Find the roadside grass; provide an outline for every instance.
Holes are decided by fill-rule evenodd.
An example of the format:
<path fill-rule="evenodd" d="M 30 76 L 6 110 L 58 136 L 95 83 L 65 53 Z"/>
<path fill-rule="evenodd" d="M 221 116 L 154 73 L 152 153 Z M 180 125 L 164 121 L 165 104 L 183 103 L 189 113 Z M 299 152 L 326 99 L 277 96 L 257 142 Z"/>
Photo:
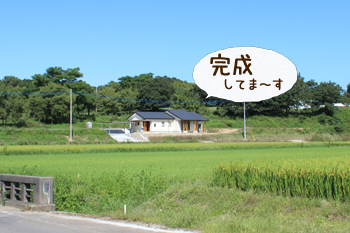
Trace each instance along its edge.
<path fill-rule="evenodd" d="M 287 197 L 275 196 L 268 193 L 258 193 L 251 191 L 245 192 L 235 189 L 212 187 L 205 185 L 174 185 L 165 192 L 155 197 L 128 213 L 126 217 L 119 212 L 114 213 L 115 217 L 162 224 L 172 227 L 179 227 L 191 229 L 199 229 L 205 232 L 216 232 L 220 233 L 227 232 L 302 232 L 347 232 L 350 227 L 349 215 L 350 209 L 350 203 L 346 202 L 343 203 L 332 200 L 316 199 L 310 199 L 298 197 L 291 198 Z"/>

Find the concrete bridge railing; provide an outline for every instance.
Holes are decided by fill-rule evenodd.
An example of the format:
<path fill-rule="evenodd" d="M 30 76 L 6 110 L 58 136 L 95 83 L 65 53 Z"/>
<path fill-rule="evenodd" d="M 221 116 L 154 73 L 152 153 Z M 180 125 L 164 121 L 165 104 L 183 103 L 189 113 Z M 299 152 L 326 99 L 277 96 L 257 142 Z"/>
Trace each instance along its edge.
<path fill-rule="evenodd" d="M 10 206 L 18 208 L 28 209 L 35 210 L 55 210 L 55 206 L 53 203 L 53 177 L 45 177 L 29 176 L 6 174 L 0 174 L 0 187 L 1 193 L 0 197 L 1 201 L 4 201 L 6 206 Z"/>

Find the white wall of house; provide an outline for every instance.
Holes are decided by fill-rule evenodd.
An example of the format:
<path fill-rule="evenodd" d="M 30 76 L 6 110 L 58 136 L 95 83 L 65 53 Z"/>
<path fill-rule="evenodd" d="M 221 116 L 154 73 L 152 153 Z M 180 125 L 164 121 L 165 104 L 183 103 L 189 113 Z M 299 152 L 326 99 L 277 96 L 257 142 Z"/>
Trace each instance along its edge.
<path fill-rule="evenodd" d="M 181 133 L 182 131 L 182 123 L 181 119 L 171 113 L 167 111 L 166 110 L 166 114 L 167 114 L 173 117 L 174 119 L 175 117 L 174 121 L 173 132 Z"/>
<path fill-rule="evenodd" d="M 136 114 L 133 114 L 129 119 L 130 122 L 131 120 L 131 132 L 141 132 L 143 128 L 143 123 L 144 121 L 148 121 L 150 122 L 150 126 L 149 130 L 150 132 L 161 133 L 181 133 L 182 131 L 182 120 L 169 112 L 165 112 L 174 118 L 176 119 L 145 119 L 140 116 Z M 204 121 L 198 121 L 198 124 L 201 124 L 201 127 L 197 130 L 199 131 L 194 131 L 193 132 L 194 126 L 194 121 L 190 121 L 190 129 L 188 129 L 193 131 L 185 131 L 183 132 L 192 132 L 196 133 L 199 132 L 203 132 L 204 125 Z"/>
<path fill-rule="evenodd" d="M 172 133 L 180 133 L 181 131 L 181 127 L 180 123 L 175 120 L 171 119 L 144 119 L 138 115 L 134 113 L 129 119 L 131 122 L 131 132 L 141 132 L 143 129 L 143 123 L 144 121 L 148 121 L 150 122 L 150 126 L 149 130 L 150 132 L 154 132 L 167 133 L 167 132 Z"/>
<path fill-rule="evenodd" d="M 178 132 L 178 133 L 182 132 L 181 128 L 181 124 L 182 124 L 181 120 L 177 119 L 175 119 L 173 125 L 173 130 L 174 132 Z"/>
<path fill-rule="evenodd" d="M 179 130 L 177 122 L 171 119 L 147 119 L 147 121 L 150 121 L 150 130 L 151 132 L 168 133 L 166 132 L 172 133 L 177 132 L 181 132 L 180 128 Z"/>

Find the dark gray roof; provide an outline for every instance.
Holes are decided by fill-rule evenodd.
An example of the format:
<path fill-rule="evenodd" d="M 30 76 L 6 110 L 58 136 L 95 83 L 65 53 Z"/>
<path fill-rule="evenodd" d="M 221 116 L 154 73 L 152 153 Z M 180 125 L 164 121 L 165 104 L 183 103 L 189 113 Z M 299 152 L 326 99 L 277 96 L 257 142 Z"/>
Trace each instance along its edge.
<path fill-rule="evenodd" d="M 195 112 L 190 112 L 190 114 L 191 114 L 198 118 L 198 121 L 210 121 L 208 119 Z"/>
<path fill-rule="evenodd" d="M 176 116 L 182 120 L 186 120 L 203 121 L 209 121 L 209 120 L 194 112 L 188 112 L 184 110 L 169 110 L 167 111 Z"/>
<path fill-rule="evenodd" d="M 143 118 L 146 119 L 175 119 L 169 115 L 164 113 L 165 112 L 147 112 L 137 111 L 139 112 L 134 112 Z"/>

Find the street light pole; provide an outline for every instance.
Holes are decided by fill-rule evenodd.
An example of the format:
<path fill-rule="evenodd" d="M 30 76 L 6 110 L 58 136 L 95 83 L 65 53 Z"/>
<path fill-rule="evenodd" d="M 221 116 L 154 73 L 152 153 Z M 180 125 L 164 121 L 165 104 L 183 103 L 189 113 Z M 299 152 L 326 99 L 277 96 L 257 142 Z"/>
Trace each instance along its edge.
<path fill-rule="evenodd" d="M 72 141 L 72 89 L 70 89 L 70 141 Z"/>

